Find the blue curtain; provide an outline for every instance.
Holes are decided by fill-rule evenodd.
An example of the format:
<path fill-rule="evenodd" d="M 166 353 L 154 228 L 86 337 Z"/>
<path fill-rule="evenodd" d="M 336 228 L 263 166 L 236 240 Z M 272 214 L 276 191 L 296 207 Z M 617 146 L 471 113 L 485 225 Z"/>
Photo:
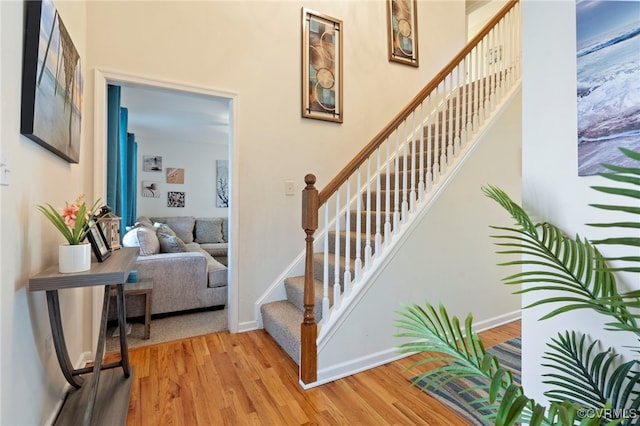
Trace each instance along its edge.
<path fill-rule="evenodd" d="M 135 135 L 127 131 L 128 123 L 128 112 L 126 108 L 121 107 L 121 90 L 119 86 L 109 85 L 108 90 L 107 123 L 107 205 L 111 208 L 113 213 L 122 218 L 121 229 L 134 224 L 136 216 L 137 178 L 136 166 L 137 162 L 137 144 L 135 140 Z"/>

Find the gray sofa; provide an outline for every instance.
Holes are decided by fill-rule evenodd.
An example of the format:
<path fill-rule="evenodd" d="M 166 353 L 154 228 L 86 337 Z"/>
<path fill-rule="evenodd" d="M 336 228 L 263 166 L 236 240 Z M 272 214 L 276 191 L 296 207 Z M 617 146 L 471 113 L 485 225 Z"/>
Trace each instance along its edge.
<path fill-rule="evenodd" d="M 123 237 L 123 247 L 137 246 L 141 250 L 134 267 L 138 272 L 138 279 L 153 278 L 153 288 L 151 310 L 152 315 L 225 305 L 227 301 L 227 236 L 228 228 L 226 218 L 197 218 L 190 216 L 179 216 L 175 217 L 139 217 L 135 225 Z M 127 302 L 127 317 L 141 316 L 144 312 L 144 301 L 142 297 L 128 297 Z M 115 306 L 111 306 L 109 318 L 115 318 Z"/>

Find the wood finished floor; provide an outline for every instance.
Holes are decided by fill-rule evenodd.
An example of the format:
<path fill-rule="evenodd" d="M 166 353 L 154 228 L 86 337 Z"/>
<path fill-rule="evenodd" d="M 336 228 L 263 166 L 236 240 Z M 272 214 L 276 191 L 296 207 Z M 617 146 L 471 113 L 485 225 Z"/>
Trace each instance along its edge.
<path fill-rule="evenodd" d="M 408 379 L 416 375 L 417 371 L 404 372 L 405 368 L 422 357 L 418 354 L 306 391 L 298 385 L 298 367 L 265 331 L 259 330 L 240 334 L 218 333 L 130 350 L 130 361 L 135 367 L 127 424 L 143 426 L 170 425 L 184 426 L 205 425 L 417 425 L 459 426 L 465 423 L 420 389 L 410 386 Z M 480 333 L 485 346 L 490 346 L 520 335 L 520 320 Z M 106 359 L 115 359 L 109 353 Z"/>

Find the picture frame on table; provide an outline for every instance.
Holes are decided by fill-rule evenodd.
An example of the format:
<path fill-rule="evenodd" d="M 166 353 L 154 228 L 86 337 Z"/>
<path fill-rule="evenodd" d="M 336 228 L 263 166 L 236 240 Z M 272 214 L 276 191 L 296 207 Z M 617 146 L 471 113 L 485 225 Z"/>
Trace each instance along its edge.
<path fill-rule="evenodd" d="M 91 228 L 87 236 L 91 245 L 94 254 L 98 262 L 102 262 L 108 258 L 111 254 L 110 246 L 103 231 L 101 226 L 94 221 L 90 223 Z"/>
<path fill-rule="evenodd" d="M 419 67 L 418 46 L 417 0 L 386 0 L 387 4 L 387 23 L 388 45 L 388 55 L 389 61 L 400 63 L 416 67 Z"/>
<path fill-rule="evenodd" d="M 343 123 L 343 67 L 342 54 L 343 50 L 342 33 L 342 21 L 306 8 L 302 8 L 302 117 Z"/>

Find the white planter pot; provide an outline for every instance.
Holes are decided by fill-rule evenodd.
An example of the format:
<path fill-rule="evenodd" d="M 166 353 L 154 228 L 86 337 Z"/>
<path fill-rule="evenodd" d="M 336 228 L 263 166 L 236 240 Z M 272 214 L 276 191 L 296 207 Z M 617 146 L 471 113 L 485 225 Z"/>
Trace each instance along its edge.
<path fill-rule="evenodd" d="M 82 243 L 84 244 L 74 245 L 65 244 L 59 246 L 59 273 L 73 273 L 86 271 L 90 269 L 91 265 L 91 245 L 87 243 Z"/>

